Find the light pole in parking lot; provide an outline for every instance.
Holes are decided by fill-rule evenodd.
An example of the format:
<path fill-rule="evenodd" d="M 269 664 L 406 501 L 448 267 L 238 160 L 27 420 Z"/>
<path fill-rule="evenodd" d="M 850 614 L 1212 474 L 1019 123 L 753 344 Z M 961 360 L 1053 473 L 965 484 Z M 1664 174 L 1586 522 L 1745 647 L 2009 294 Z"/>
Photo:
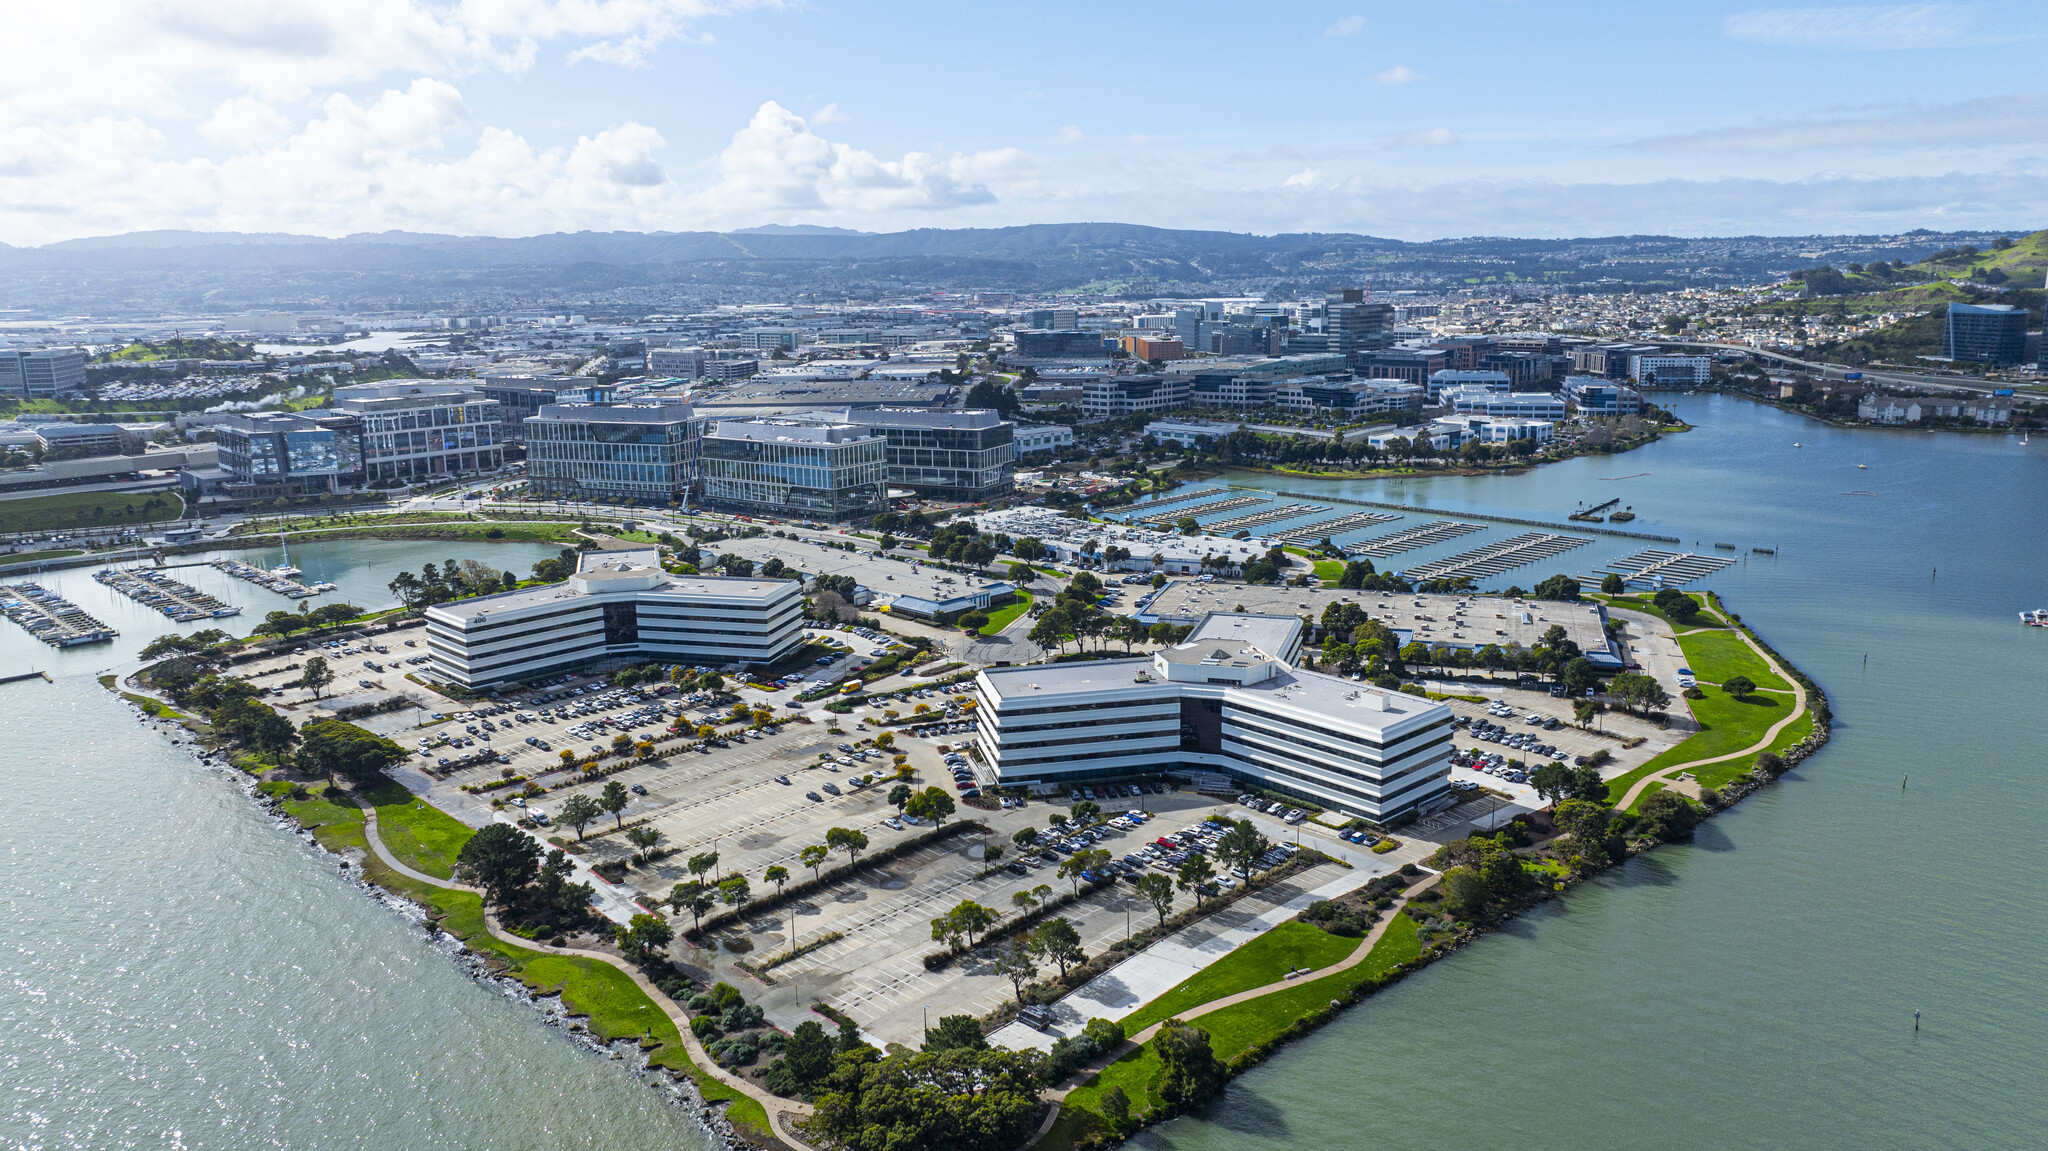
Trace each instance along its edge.
<path fill-rule="evenodd" d="M 923 1033 L 927 1041 L 930 1033 L 929 1024 L 929 1015 L 930 1005 L 926 1004 L 923 1008 L 924 1012 L 924 1022 Z"/>

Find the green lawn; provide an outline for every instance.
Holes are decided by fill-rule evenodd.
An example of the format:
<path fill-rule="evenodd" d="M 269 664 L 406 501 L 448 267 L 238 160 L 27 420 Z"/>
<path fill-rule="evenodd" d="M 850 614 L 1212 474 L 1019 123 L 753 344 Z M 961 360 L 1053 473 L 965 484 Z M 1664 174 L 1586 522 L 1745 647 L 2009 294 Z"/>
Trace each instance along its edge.
<path fill-rule="evenodd" d="M 1633 595 L 1604 597 L 1610 605 L 1640 612 L 1665 621 L 1677 631 L 1700 628 L 1726 629 L 1726 625 L 1708 611 L 1702 611 L 1688 622 L 1680 623 L 1653 605 L 1647 596 Z M 1703 603 L 1703 597 L 1697 594 L 1689 593 L 1696 602 Z"/>
<path fill-rule="evenodd" d="M 183 515 L 183 501 L 175 492 L 147 493 L 88 492 L 84 493 L 62 493 L 0 501 L 0 532 L 15 532 L 84 529 L 175 520 Z"/>
<path fill-rule="evenodd" d="M 652 1065 L 690 1073 L 706 1101 L 730 1100 L 728 1115 L 735 1123 L 765 1134 L 770 1130 L 764 1107 L 694 1065 L 672 1019 L 621 970 L 603 961 L 549 954 L 500 941 L 486 930 L 481 898 L 475 894 L 427 885 L 394 872 L 371 853 L 363 862 L 365 878 L 434 909 L 442 927 L 475 950 L 498 959 L 507 972 L 541 994 L 559 994 L 569 1011 L 587 1017 L 590 1031 L 606 1039 L 640 1037 Z M 371 794 L 378 802 L 379 826 L 386 844 L 409 865 L 428 873 L 435 858 L 452 858 L 451 833 L 444 823 L 456 822 L 433 808 L 413 812 L 406 800 L 384 805 L 387 788 Z M 367 847 L 362 809 L 328 802 L 325 783 L 307 785 L 312 797 L 304 801 L 283 800 L 284 807 L 331 850 Z M 402 850 L 393 828 L 406 827 L 410 845 Z"/>
<path fill-rule="evenodd" d="M 1343 959 L 1356 949 L 1361 938 L 1333 936 L 1314 925 L 1291 920 L 1256 938 L 1186 980 L 1124 1020 L 1126 1032 L 1134 1033 L 1197 1005 L 1280 980 L 1290 971 L 1302 967 L 1319 968 Z"/>
<path fill-rule="evenodd" d="M 990 613 L 989 622 L 979 630 L 979 634 L 985 636 L 995 636 L 1029 610 L 1032 600 L 1030 593 L 1020 589 L 1017 602 L 1005 606 Z"/>
<path fill-rule="evenodd" d="M 69 557 L 84 554 L 81 549 L 54 549 L 49 550 L 22 552 L 0 555 L 0 564 L 8 564 L 29 563 L 52 559 Z"/>
<path fill-rule="evenodd" d="M 1680 642 L 1693 673 L 1704 684 L 1719 684 L 1736 675 L 1746 676 L 1760 688 L 1790 692 L 1792 685 L 1780 676 L 1733 630 L 1701 632 L 1681 637 Z M 1708 687 L 1710 695 L 1717 689 Z"/>
<path fill-rule="evenodd" d="M 1288 1029 L 1301 1015 L 1345 995 L 1356 984 L 1377 976 L 1421 954 L 1413 919 L 1396 914 L 1368 957 L 1355 968 L 1200 1016 L 1189 1023 L 1210 1033 L 1212 1050 L 1223 1061 Z M 1128 1097 L 1134 1114 L 1160 1105 L 1156 1090 L 1165 1070 L 1152 1043 L 1130 1052 L 1068 1094 L 1060 1119 L 1039 1146 L 1050 1151 L 1063 1151 L 1100 1124 L 1094 1110 L 1101 1095 L 1112 1087 L 1120 1087 Z"/>
<path fill-rule="evenodd" d="M 1341 562 L 1333 560 L 1313 560 L 1315 578 L 1321 582 L 1326 587 L 1334 587 L 1342 576 L 1345 565 Z"/>
<path fill-rule="evenodd" d="M 366 794 L 377 809 L 380 836 L 385 844 L 400 861 L 420 872 L 444 879 L 453 878 L 455 860 L 463 845 L 474 834 L 474 830 L 426 803 L 395 782 L 385 782 Z"/>

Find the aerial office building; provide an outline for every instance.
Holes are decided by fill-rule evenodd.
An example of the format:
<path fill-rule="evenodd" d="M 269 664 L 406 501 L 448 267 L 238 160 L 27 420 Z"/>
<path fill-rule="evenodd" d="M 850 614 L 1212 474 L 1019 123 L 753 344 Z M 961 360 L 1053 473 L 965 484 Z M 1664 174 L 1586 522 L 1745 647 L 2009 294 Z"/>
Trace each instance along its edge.
<path fill-rule="evenodd" d="M 86 383 L 85 369 L 87 354 L 78 347 L 35 350 L 0 349 L 0 396 L 27 398 L 47 398 L 70 394 L 83 389 Z"/>
<path fill-rule="evenodd" d="M 529 485 L 536 494 L 555 497 L 666 504 L 684 499 L 691 485 L 696 457 L 706 422 L 685 403 L 644 404 L 548 404 L 525 422 Z"/>
<path fill-rule="evenodd" d="M 361 421 L 356 416 L 317 411 L 303 413 L 259 412 L 223 414 L 214 427 L 218 465 L 231 493 L 254 496 L 313 494 L 336 491 L 365 482 Z"/>
<path fill-rule="evenodd" d="M 1013 492 L 1016 452 L 1014 424 L 1003 420 L 995 410 L 940 411 L 911 409 L 877 408 L 845 414 L 841 421 L 865 426 L 886 440 L 887 479 L 891 485 L 911 488 L 927 498 L 975 502 L 992 499 Z"/>
<path fill-rule="evenodd" d="M 2008 305 L 1975 305 L 1951 303 L 1944 328 L 1944 355 L 1952 360 L 1981 363 L 2001 367 L 2019 364 L 2025 359 L 2028 313 L 2026 309 Z"/>
<path fill-rule="evenodd" d="M 1326 293 L 1323 315 L 1323 333 L 1335 338 L 1335 350 L 1346 358 L 1387 348 L 1393 318 L 1393 305 L 1367 302 L 1363 289 L 1333 288 Z"/>
<path fill-rule="evenodd" d="M 661 568 L 656 548 L 585 553 L 567 582 L 434 605 L 426 613 L 431 669 L 443 679 L 472 689 L 538 678 L 613 661 L 652 661 L 761 668 L 787 656 L 803 643 L 803 609 L 800 581 L 673 575 Z"/>
<path fill-rule="evenodd" d="M 1294 668 L 1274 651 L 1299 643 L 1299 621 L 1290 617 L 1208 616 L 1187 641 L 1148 658 L 986 669 L 977 675 L 976 742 L 1002 785 L 1066 787 L 1077 783 L 1192 771 L 1213 773 L 1385 823 L 1401 822 L 1451 805 L 1448 783 L 1453 714 L 1442 703 Z"/>
<path fill-rule="evenodd" d="M 556 379 L 544 382 L 532 376 L 482 377 L 480 390 L 485 398 L 499 403 L 500 442 L 508 446 L 524 443 L 524 420 L 538 414 L 542 406 L 557 402 L 559 387 L 569 381 Z"/>
<path fill-rule="evenodd" d="M 887 441 L 861 425 L 810 423 L 793 420 L 762 419 L 758 420 L 720 420 L 701 441 L 699 471 L 703 478 L 703 497 L 706 504 L 740 511 L 831 519 L 859 518 L 879 512 L 886 505 Z"/>
<path fill-rule="evenodd" d="M 385 481 L 415 482 L 461 474 L 496 471 L 504 465 L 498 403 L 485 397 L 476 384 L 421 380 L 408 380 L 336 387 L 333 411 L 360 419 L 365 476 L 373 484 Z"/>

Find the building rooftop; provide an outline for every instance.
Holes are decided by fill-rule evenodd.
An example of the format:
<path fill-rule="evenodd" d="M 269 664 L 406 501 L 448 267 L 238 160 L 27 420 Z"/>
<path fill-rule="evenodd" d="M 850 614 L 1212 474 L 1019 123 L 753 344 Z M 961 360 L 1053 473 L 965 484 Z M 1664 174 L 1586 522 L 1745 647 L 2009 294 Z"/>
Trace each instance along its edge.
<path fill-rule="evenodd" d="M 1228 612 L 1210 612 L 1203 616 L 1189 636 L 1189 643 L 1227 641 L 1248 644 L 1285 658 L 1298 643 L 1303 628 L 1300 621 L 1295 615 L 1274 615 Z"/>
<path fill-rule="evenodd" d="M 710 434 L 711 438 L 733 441 L 744 440 L 823 444 L 835 444 L 877 439 L 864 425 L 773 419 L 743 420 L 719 420 Z"/>
<path fill-rule="evenodd" d="M 587 595 L 629 591 L 748 600 L 770 600 L 798 589 L 795 581 L 738 577 L 672 575 L 659 567 L 657 548 L 588 552 L 579 557 L 577 574 L 566 582 L 455 601 L 430 607 L 427 613 L 473 625 L 493 616 L 576 599 Z"/>

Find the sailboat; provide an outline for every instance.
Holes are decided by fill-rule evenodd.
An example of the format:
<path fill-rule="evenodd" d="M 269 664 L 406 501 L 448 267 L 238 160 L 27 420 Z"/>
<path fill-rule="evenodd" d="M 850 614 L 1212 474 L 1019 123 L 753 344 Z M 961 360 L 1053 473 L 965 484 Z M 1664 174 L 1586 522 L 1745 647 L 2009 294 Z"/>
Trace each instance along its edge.
<path fill-rule="evenodd" d="M 1867 470 L 1868 466 L 1867 464 L 1859 463 L 1856 468 L 1860 469 Z"/>
<path fill-rule="evenodd" d="M 302 569 L 291 564 L 285 532 L 280 528 L 280 544 L 283 555 L 281 563 L 270 570 L 271 574 L 283 578 L 295 577 L 302 574 Z"/>
<path fill-rule="evenodd" d="M 1796 449 L 1802 448 L 1804 446 L 1799 442 L 1795 442 L 1793 446 Z"/>

